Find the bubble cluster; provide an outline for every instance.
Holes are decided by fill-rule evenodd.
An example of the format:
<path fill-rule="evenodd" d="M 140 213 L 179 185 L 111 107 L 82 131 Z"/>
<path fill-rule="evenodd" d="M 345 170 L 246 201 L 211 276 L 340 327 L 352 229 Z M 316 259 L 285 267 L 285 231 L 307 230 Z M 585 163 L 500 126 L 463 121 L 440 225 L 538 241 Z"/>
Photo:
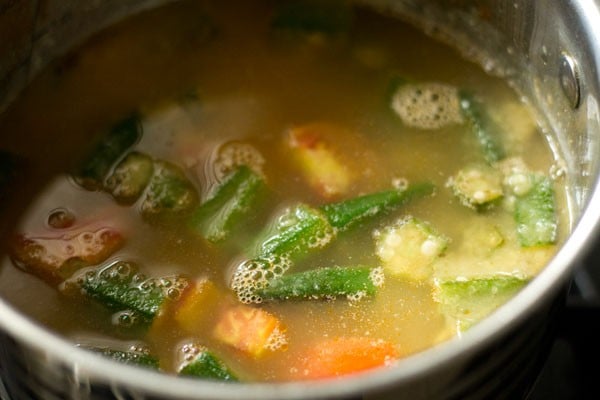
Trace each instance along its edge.
<path fill-rule="evenodd" d="M 269 336 L 265 345 L 266 349 L 271 351 L 282 350 L 287 348 L 288 343 L 288 339 L 285 330 L 278 326 L 273 329 L 273 330 Z"/>
<path fill-rule="evenodd" d="M 385 278 L 384 271 L 383 267 L 376 267 L 371 270 L 369 274 L 369 277 L 375 287 L 382 287 L 385 281 Z"/>
<path fill-rule="evenodd" d="M 238 166 L 246 165 L 256 173 L 263 176 L 263 166 L 265 161 L 262 155 L 256 148 L 249 144 L 241 142 L 228 142 L 219 148 L 216 159 L 214 163 L 214 169 L 217 179 L 221 180 Z"/>
<path fill-rule="evenodd" d="M 260 258 L 243 261 L 237 268 L 233 276 L 231 287 L 236 293 L 240 301 L 245 304 L 262 302 L 262 298 L 255 293 L 259 290 L 265 288 L 270 280 L 282 276 L 289 268 L 291 264 L 289 258 L 277 256 L 271 256 L 264 258 Z"/>
<path fill-rule="evenodd" d="M 460 104 L 460 99 L 458 91 L 454 86 L 438 83 L 422 83 L 418 84 L 409 84 L 401 85 L 393 95 L 391 103 L 391 107 L 406 125 L 416 128 L 423 129 L 437 129 L 454 124 L 462 123 L 463 119 Z"/>

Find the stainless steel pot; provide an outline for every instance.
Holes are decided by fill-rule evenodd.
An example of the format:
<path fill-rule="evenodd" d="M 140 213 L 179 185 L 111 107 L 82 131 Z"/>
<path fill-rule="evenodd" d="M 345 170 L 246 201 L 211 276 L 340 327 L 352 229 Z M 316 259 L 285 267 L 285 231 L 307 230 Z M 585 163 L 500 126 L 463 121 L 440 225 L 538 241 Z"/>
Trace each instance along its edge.
<path fill-rule="evenodd" d="M 522 398 L 531 386 L 551 340 L 555 312 L 562 304 L 564 291 L 573 270 L 595 238 L 600 216 L 598 181 L 600 177 L 600 75 L 600 4 L 590 0 L 541 1 L 513 0 L 441 0 L 437 1 L 401 0 L 359 0 L 366 4 L 410 21 L 430 34 L 459 48 L 469 57 L 476 59 L 491 73 L 505 77 L 532 103 L 551 136 L 553 149 L 565 161 L 569 195 L 569 205 L 573 218 L 572 234 L 558 253 L 538 277 L 511 301 L 461 337 L 402 360 L 394 368 L 328 382 L 271 384 L 224 384 L 193 381 L 117 364 L 76 348 L 66 341 L 41 327 L 0 299 L 0 375 L 11 399 L 215 399 L 386 398 L 429 399 Z M 96 0 L 76 1 L 0 0 L 0 112 L 47 63 L 98 30 L 128 15 L 167 2 L 163 0 Z"/>

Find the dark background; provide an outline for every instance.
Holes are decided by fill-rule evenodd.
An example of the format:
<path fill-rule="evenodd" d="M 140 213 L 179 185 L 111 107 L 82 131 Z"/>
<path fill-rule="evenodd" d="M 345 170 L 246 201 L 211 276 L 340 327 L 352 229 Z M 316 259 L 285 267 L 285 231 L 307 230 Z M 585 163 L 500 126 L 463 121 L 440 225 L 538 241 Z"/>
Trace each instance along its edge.
<path fill-rule="evenodd" d="M 557 337 L 549 354 L 548 359 L 528 400 L 581 399 L 600 399 L 600 238 L 574 272 L 573 281 L 571 285 L 566 307 L 562 310 L 559 316 Z"/>

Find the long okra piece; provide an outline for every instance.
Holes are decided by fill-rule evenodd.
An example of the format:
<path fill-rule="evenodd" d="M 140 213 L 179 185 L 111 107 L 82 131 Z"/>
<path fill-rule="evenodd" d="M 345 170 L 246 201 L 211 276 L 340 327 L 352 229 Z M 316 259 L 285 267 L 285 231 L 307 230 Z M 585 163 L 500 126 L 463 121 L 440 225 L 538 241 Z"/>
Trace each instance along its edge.
<path fill-rule="evenodd" d="M 397 189 L 369 194 L 344 201 L 325 205 L 320 208 L 327 218 L 331 226 L 339 230 L 345 230 L 358 223 L 389 211 L 404 204 L 414 198 L 418 197 L 422 197 L 433 193 L 435 186 L 430 183 L 417 183 L 409 186 L 405 189 Z"/>
<path fill-rule="evenodd" d="M 190 221 L 190 227 L 211 242 L 219 242 L 227 237 L 235 224 L 239 222 L 241 218 L 249 212 L 257 199 L 264 182 L 262 178 L 247 166 L 240 166 L 219 186 L 212 197 L 197 208 L 192 215 Z"/>
<path fill-rule="evenodd" d="M 211 352 L 206 349 L 202 349 L 192 360 L 184 365 L 179 371 L 179 375 L 191 376 L 199 378 L 227 381 L 238 381 L 238 379 L 234 372 L 221 360 Z"/>
<path fill-rule="evenodd" d="M 354 296 L 358 297 L 374 295 L 378 286 L 382 285 L 383 275 L 380 269 L 360 266 L 361 267 L 335 267 L 323 268 L 285 275 L 269 281 L 268 286 L 258 291 L 258 295 L 264 300 L 312 299 L 332 298 L 339 296 Z"/>
<path fill-rule="evenodd" d="M 470 94 L 461 90 L 460 95 L 460 104 L 463 114 L 471 125 L 478 142 L 482 150 L 484 158 L 489 164 L 493 164 L 504 158 L 506 154 L 501 141 L 501 129 L 490 117 L 483 106 Z"/>
<path fill-rule="evenodd" d="M 138 268 L 133 262 L 119 261 L 108 266 L 93 271 L 89 271 L 81 278 L 80 285 L 85 294 L 113 310 L 128 310 L 136 313 L 149 322 L 155 317 L 165 300 L 171 295 L 170 291 L 180 291 L 187 286 L 187 281 L 180 277 L 166 277 L 158 279 L 144 279 L 138 272 Z"/>
<path fill-rule="evenodd" d="M 146 352 L 134 351 L 126 351 L 103 348 L 90 348 L 91 351 L 95 352 L 119 362 L 131 365 L 140 366 L 153 369 L 159 369 L 159 362 L 158 358 Z"/>
<path fill-rule="evenodd" d="M 93 190 L 101 189 L 105 179 L 113 166 L 125 153 L 131 147 L 138 141 L 142 134 L 142 130 L 141 123 L 138 116 L 134 114 L 115 125 L 96 145 L 92 150 L 79 168 L 74 174 L 77 182 L 86 189 Z"/>
<path fill-rule="evenodd" d="M 349 2 L 342 0 L 321 1 L 319 0 L 293 0 L 285 2 L 281 2 L 277 5 L 274 16 L 271 22 L 271 26 L 276 29 L 294 32 L 312 34 L 316 33 L 327 34 L 337 34 L 346 32 L 350 29 L 353 18 L 353 13 Z"/>
<path fill-rule="evenodd" d="M 517 196 L 515 204 L 514 218 L 517 224 L 517 234 L 521 246 L 527 247 L 553 244 L 556 241 L 558 224 L 555 207 L 554 191 L 551 180 L 547 176 L 531 174 L 529 178 L 532 184 L 531 188 L 523 195 Z"/>

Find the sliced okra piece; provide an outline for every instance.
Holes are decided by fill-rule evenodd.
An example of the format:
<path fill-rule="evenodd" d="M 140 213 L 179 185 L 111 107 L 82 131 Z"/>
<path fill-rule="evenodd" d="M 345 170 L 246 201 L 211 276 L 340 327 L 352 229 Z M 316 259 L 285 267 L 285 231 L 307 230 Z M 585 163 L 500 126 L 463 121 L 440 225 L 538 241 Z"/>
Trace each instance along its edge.
<path fill-rule="evenodd" d="M 117 165 L 106 180 L 105 188 L 120 204 L 134 204 L 141 195 L 148 184 L 152 176 L 154 167 L 152 159 L 148 155 L 137 152 L 131 152 Z"/>
<path fill-rule="evenodd" d="M 490 277 L 454 280 L 437 282 L 435 287 L 434 298 L 440 305 L 443 314 L 454 320 L 459 331 L 464 331 L 488 315 L 515 295 L 529 281 L 525 278 L 511 275 L 498 275 Z"/>
<path fill-rule="evenodd" d="M 449 184 L 455 195 L 461 202 L 465 206 L 478 210 L 482 210 L 491 206 L 503 197 L 502 177 L 499 171 L 487 165 L 470 165 L 460 170 L 450 179 Z"/>
<path fill-rule="evenodd" d="M 85 294 L 111 309 L 116 310 L 128 310 L 136 313 L 148 322 L 152 321 L 166 300 L 173 298 L 187 286 L 187 280 L 178 276 L 173 276 L 147 279 L 139 273 L 137 265 L 131 262 L 118 261 L 108 266 L 86 272 L 78 281 Z"/>
<path fill-rule="evenodd" d="M 519 242 L 522 247 L 527 247 L 549 245 L 556 242 L 558 224 L 556 212 L 554 189 L 552 182 L 549 178 L 543 175 L 529 174 L 525 176 L 529 181 L 529 185 L 522 185 L 522 193 L 516 196 L 514 216 L 517 226 L 517 233 Z M 528 190 L 523 188 L 529 186 Z"/>
<path fill-rule="evenodd" d="M 218 242 L 224 240 L 229 234 L 232 229 L 251 209 L 257 199 L 264 184 L 263 178 L 246 166 L 240 166 L 228 176 L 209 199 L 198 207 L 191 216 L 190 225 L 193 231 L 199 233 L 210 242 Z"/>
<path fill-rule="evenodd" d="M 404 189 L 396 189 L 368 194 L 337 203 L 333 203 L 325 205 L 320 208 L 327 218 L 330 224 L 335 228 L 343 231 L 360 222 L 374 217 L 394 209 L 404 204 L 414 198 L 422 197 L 433 193 L 435 186 L 430 183 L 419 183 L 410 185 Z"/>
<path fill-rule="evenodd" d="M 335 231 L 331 226 L 326 216 L 320 210 L 301 204 L 287 212 L 280 218 L 273 234 L 269 236 L 262 242 L 259 250 L 259 254 L 264 257 L 273 256 L 282 256 L 292 258 L 306 253 L 311 249 L 324 247 L 335 237 Z"/>
<path fill-rule="evenodd" d="M 179 370 L 179 375 L 215 380 L 228 381 L 238 381 L 236 374 L 226 365 L 224 361 L 217 357 L 214 353 L 203 347 L 188 346 L 188 350 L 193 347 L 195 353 L 192 359 L 183 363 Z"/>
<path fill-rule="evenodd" d="M 175 165 L 164 161 L 154 161 L 154 172 L 148 184 L 141 207 L 141 211 L 143 215 L 148 217 L 156 215 L 173 214 L 182 213 L 190 210 L 198 203 L 198 196 L 194 186 L 185 175 L 183 171 Z"/>
<path fill-rule="evenodd" d="M 481 149 L 485 160 L 488 164 L 493 164 L 503 159 L 506 155 L 505 150 L 501 142 L 501 129 L 495 121 L 494 122 L 485 109 L 484 105 L 479 102 L 470 94 L 464 91 L 460 91 L 460 106 L 465 117 L 470 124 Z"/>
<path fill-rule="evenodd" d="M 80 185 L 89 190 L 97 190 L 103 187 L 104 181 L 113 166 L 140 138 L 142 134 L 142 128 L 138 115 L 134 114 L 118 123 L 98 142 L 78 169 L 74 174 L 75 179 Z"/>
<path fill-rule="evenodd" d="M 121 363 L 155 369 L 159 369 L 159 362 L 158 358 L 148 352 L 135 350 L 125 351 L 106 348 L 87 348 L 90 350 Z"/>
<path fill-rule="evenodd" d="M 331 35 L 349 32 L 353 19 L 353 11 L 351 6 L 348 1 L 340 0 L 327 1 L 315 0 L 289 0 L 291 1 L 280 2 L 275 9 L 275 14 L 271 22 L 271 26 L 275 29 L 306 34 L 313 34 L 317 33 Z"/>
<path fill-rule="evenodd" d="M 384 269 L 394 275 L 416 281 L 422 281 L 430 278 L 433 272 L 431 263 L 443 253 L 449 243 L 449 239 L 437 232 L 430 224 L 415 217 L 410 216 L 402 219 L 375 232 L 376 254 L 382 263 Z"/>
<path fill-rule="evenodd" d="M 340 296 L 346 296 L 357 299 L 366 296 L 371 296 L 375 294 L 378 287 L 383 284 L 383 273 L 381 269 L 361 266 L 357 267 L 337 267 L 323 268 L 285 275 L 269 281 L 268 286 L 258 291 L 258 295 L 264 300 L 312 299 L 334 298 Z"/>

